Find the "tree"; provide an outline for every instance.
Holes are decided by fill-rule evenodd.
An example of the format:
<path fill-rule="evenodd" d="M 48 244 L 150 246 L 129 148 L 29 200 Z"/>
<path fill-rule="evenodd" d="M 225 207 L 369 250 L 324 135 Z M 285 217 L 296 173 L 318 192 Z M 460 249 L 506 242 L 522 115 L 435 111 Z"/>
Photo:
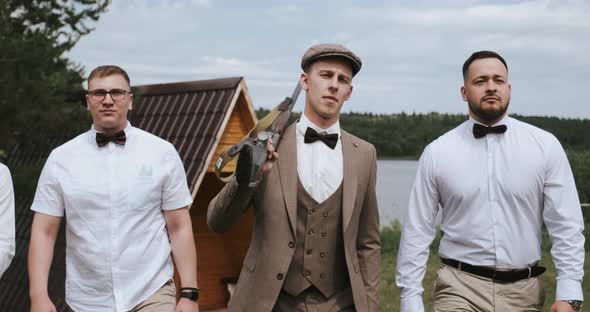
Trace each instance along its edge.
<path fill-rule="evenodd" d="M 0 52 L 0 157 L 4 156 L 10 147 L 17 143 L 43 144 L 44 135 L 65 128 L 72 129 L 71 120 L 88 121 L 83 106 L 82 68 L 74 64 L 62 55 L 71 49 L 82 36 L 93 30 L 87 23 L 97 21 L 100 14 L 106 10 L 110 1 L 104 0 L 93 1 L 89 0 L 2 0 L 0 4 L 0 41 L 2 45 Z"/>

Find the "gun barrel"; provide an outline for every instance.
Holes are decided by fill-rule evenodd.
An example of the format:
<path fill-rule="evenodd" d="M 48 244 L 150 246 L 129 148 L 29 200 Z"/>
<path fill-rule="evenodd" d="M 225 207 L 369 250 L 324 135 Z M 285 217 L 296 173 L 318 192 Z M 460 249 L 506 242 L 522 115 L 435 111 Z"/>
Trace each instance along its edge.
<path fill-rule="evenodd" d="M 296 87 L 293 92 L 291 96 L 292 101 L 292 105 L 296 104 L 294 103 L 296 102 L 301 90 L 301 86 L 298 80 Z"/>

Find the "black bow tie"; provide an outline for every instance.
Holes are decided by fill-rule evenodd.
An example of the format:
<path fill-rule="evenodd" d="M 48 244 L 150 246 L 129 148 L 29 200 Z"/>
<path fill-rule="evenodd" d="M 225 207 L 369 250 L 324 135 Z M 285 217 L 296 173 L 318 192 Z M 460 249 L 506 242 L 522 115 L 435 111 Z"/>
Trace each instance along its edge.
<path fill-rule="evenodd" d="M 308 127 L 305 134 L 304 138 L 304 142 L 307 143 L 311 143 L 319 140 L 326 144 L 326 145 L 332 149 L 334 149 L 337 144 L 338 138 L 338 134 L 320 134 L 315 130 L 309 127 Z"/>
<path fill-rule="evenodd" d="M 106 136 L 105 134 L 98 132 L 96 134 L 96 142 L 98 146 L 98 147 L 102 147 L 106 145 L 110 142 L 113 142 L 120 145 L 125 145 L 126 139 L 126 135 L 124 131 L 121 131 L 112 136 Z"/>
<path fill-rule="evenodd" d="M 480 125 L 482 124 L 475 123 L 473 127 L 473 134 L 476 139 L 482 138 L 486 136 L 489 133 L 494 133 L 501 134 L 507 131 L 507 126 L 505 125 L 493 126 L 495 127 Z"/>

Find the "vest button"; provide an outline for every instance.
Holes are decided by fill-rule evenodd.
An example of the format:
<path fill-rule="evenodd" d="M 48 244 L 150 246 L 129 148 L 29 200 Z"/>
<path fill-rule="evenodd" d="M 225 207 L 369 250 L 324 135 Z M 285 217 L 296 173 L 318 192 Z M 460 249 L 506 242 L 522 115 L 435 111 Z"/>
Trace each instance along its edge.
<path fill-rule="evenodd" d="M 328 215 L 328 212 L 324 212 L 323 215 L 325 217 L 329 216 Z"/>
<path fill-rule="evenodd" d="M 282 280 L 284 276 L 282 273 L 278 273 L 276 277 L 278 280 Z"/>
<path fill-rule="evenodd" d="M 314 230 L 312 229 L 311 228 L 308 232 L 309 235 L 313 235 L 314 234 Z"/>
<path fill-rule="evenodd" d="M 310 211 L 309 209 L 309 214 L 312 214 L 316 212 L 314 211 L 316 210 L 312 209 Z"/>
<path fill-rule="evenodd" d="M 312 254 L 312 250 L 311 249 L 307 249 L 306 251 L 307 255 L 311 255 Z"/>
<path fill-rule="evenodd" d="M 293 241 L 290 241 L 288 244 L 288 245 L 290 248 L 294 248 L 295 244 Z"/>
<path fill-rule="evenodd" d="M 312 273 L 308 270 L 307 269 L 304 273 L 305 276 L 308 277 L 312 275 Z"/>
<path fill-rule="evenodd" d="M 320 255 L 320 257 L 323 257 L 321 258 L 325 257 L 325 253 L 323 252 L 321 252 Z"/>
<path fill-rule="evenodd" d="M 326 274 L 325 273 L 321 273 L 320 276 L 321 279 L 325 279 L 326 278 Z"/>
<path fill-rule="evenodd" d="M 323 231 L 321 234 L 322 237 L 326 237 L 327 233 L 328 232 Z"/>

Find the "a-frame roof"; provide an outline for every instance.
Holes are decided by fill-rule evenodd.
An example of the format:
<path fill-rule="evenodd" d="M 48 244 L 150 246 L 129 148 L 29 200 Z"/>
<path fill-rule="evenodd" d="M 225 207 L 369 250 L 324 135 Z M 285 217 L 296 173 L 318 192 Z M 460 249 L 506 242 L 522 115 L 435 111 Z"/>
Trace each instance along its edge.
<path fill-rule="evenodd" d="M 176 148 L 185 166 L 190 190 L 194 197 L 198 189 L 232 112 L 241 96 L 247 107 L 249 123 L 253 123 L 256 119 L 251 101 L 247 93 L 245 83 L 241 77 L 231 78 L 141 86 L 134 88 L 140 99 L 135 108 L 130 114 L 130 121 L 134 126 L 156 135 L 172 143 Z"/>

